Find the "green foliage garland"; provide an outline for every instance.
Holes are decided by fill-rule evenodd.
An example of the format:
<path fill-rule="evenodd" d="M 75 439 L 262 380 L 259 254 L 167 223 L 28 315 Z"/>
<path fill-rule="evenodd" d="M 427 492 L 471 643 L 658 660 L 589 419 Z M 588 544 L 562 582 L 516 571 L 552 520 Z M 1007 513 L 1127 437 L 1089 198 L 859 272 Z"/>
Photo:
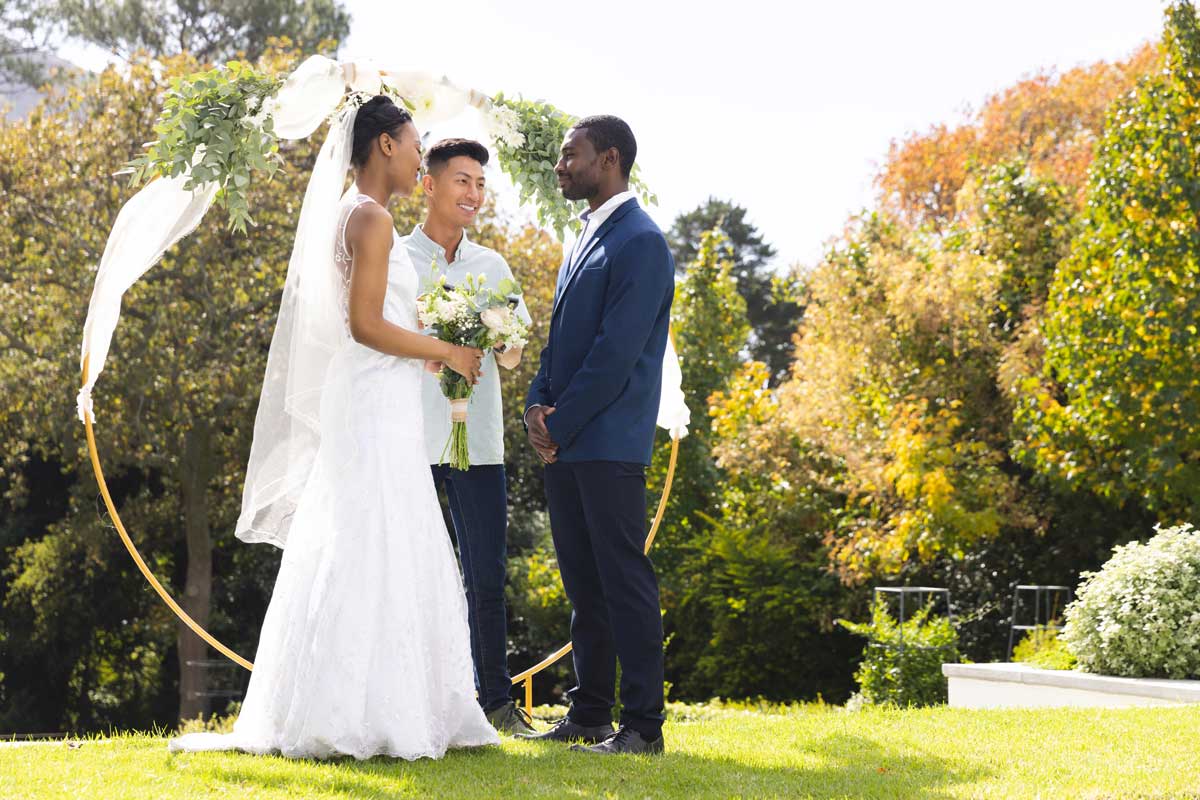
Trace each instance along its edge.
<path fill-rule="evenodd" d="M 213 182 L 220 186 L 215 201 L 228 212 L 230 228 L 245 233 L 247 224 L 254 225 L 246 198 L 252 171 L 264 172 L 269 179 L 281 165 L 268 102 L 284 83 L 281 77 L 260 72 L 244 62 L 232 61 L 220 67 L 173 80 L 154 130 L 160 138 L 148 143 L 146 152 L 126 164 L 118 174 L 128 174 L 132 186 L 156 177 L 174 177 L 188 173 L 185 190 Z M 500 164 L 518 188 L 521 204 L 534 202 L 539 224 L 552 228 L 561 239 L 566 229 L 578 230 L 582 204 L 566 200 L 559 191 L 554 170 L 564 136 L 577 119 L 542 101 L 506 98 L 502 93 L 492 98 L 493 123 L 499 121 L 499 133 L 494 138 Z M 646 204 L 657 204 L 657 197 L 647 189 L 635 164 L 629 183 Z M 385 85 L 382 90 L 410 109 L 414 106 Z M 354 103 L 366 98 L 352 93 L 345 102 Z"/>
<path fill-rule="evenodd" d="M 155 177 L 177 177 L 190 171 L 184 188 L 189 190 L 213 181 L 220 186 L 215 201 L 228 211 L 230 228 L 244 233 L 247 223 L 254 224 L 249 212 L 247 193 L 252 169 L 265 172 L 268 178 L 273 176 L 281 162 L 270 116 L 265 110 L 266 101 L 276 94 L 283 82 L 281 78 L 265 74 L 242 62 L 232 61 L 223 66 L 182 78 L 173 78 L 166 94 L 163 109 L 154 129 L 160 138 L 150 143 L 145 153 L 129 162 L 119 174 L 130 174 L 130 185 L 136 185 Z"/>

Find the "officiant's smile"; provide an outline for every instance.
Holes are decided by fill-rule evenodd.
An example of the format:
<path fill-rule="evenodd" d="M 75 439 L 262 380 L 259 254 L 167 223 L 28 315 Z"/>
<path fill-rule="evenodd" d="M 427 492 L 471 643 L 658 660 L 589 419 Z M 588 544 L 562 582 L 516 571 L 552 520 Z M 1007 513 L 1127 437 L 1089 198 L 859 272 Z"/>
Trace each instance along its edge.
<path fill-rule="evenodd" d="M 430 208 L 436 218 L 453 221 L 459 227 L 469 227 L 474 221 L 485 197 L 486 181 L 482 165 L 474 158 L 464 155 L 451 158 L 447 163 L 438 165 L 430 169 L 423 178 L 423 185 Z"/>

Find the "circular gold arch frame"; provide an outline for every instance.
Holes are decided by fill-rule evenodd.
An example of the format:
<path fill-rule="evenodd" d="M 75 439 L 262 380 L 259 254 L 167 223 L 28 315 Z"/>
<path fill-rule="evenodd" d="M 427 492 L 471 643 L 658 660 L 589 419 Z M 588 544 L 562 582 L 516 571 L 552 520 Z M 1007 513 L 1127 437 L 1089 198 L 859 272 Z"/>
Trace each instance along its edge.
<path fill-rule="evenodd" d="M 97 448 L 91 414 L 84 416 L 87 445 L 96 480 L 107 510 L 124 545 L 143 576 L 168 607 L 197 635 L 217 651 L 247 670 L 253 670 L 253 664 L 219 641 L 188 615 L 170 595 L 146 564 L 122 522 L 105 481 Z M 527 712 L 532 711 L 533 679 L 535 675 L 556 663 L 572 651 L 572 644 L 568 642 L 533 666 L 512 677 L 512 684 L 524 684 L 524 706 Z M 645 542 L 645 552 L 649 552 L 665 512 L 677 463 L 679 438 L 672 435 L 670 457 L 662 494 L 650 529 Z M 88 378 L 88 360 L 84 360 L 81 382 L 86 385 Z"/>
<path fill-rule="evenodd" d="M 164 250 L 189 232 L 202 218 L 213 201 L 213 190 L 198 195 L 184 188 L 186 175 L 161 181 L 152 180 L 122 207 L 101 261 L 85 327 L 79 413 L 85 424 L 88 449 L 101 495 L 121 539 L 141 573 L 164 602 L 194 632 L 218 652 L 250 671 L 254 665 L 217 640 L 179 606 L 149 569 L 123 525 L 105 481 L 96 444 L 91 407 L 92 386 L 104 364 L 118 314 L 123 281 L 134 282 L 158 260 Z M 378 91 L 382 85 L 380 71 L 311 55 L 287 79 L 277 95 L 273 113 L 277 135 L 286 138 L 307 138 L 344 98 L 348 90 Z M 466 92 L 423 73 L 387 72 L 390 82 L 409 84 L 409 91 L 438 107 L 449 95 L 435 102 L 435 98 L 450 92 L 462 103 L 484 110 L 492 101 L 474 91 Z M 156 220 L 163 223 L 146 239 L 112 245 L 117 231 L 126 232 L 131 219 L 149 203 L 171 206 L 171 213 Z M 645 546 L 648 552 L 664 515 L 676 467 L 679 438 L 686 434 L 686 427 L 672 429 L 670 459 L 663 490 Z M 568 643 L 534 666 L 513 677 L 513 684 L 524 684 L 526 709 L 532 705 L 532 677 L 572 651 Z M 111 269 L 117 263 L 137 267 L 138 271 Z M 110 282 L 100 291 L 103 276 L 108 275 Z M 95 370 L 90 370 L 91 356 L 96 355 Z M 146 244 L 157 244 L 157 251 L 146 250 Z M 97 307 L 104 311 L 93 320 Z M 147 192 L 158 192 L 152 199 Z"/>

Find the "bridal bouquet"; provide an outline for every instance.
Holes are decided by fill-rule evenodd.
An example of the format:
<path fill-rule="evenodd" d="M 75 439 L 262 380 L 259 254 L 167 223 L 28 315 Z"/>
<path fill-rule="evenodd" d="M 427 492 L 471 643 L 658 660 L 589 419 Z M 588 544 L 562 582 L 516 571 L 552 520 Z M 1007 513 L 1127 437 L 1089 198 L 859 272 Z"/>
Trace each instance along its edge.
<path fill-rule="evenodd" d="M 418 299 L 418 319 L 438 339 L 457 345 L 478 348 L 485 352 L 498 346 L 505 349 L 525 346 L 529 332 L 528 327 L 515 312 L 521 293 L 520 285 L 514 280 L 503 280 L 496 290 L 486 288 L 484 277 L 468 275 L 459 286 L 449 286 L 440 276 L 432 282 L 432 288 Z M 453 469 L 465 470 L 470 466 L 466 427 L 468 402 L 474 388 L 463 376 L 444 366 L 439 375 L 441 388 L 451 407 L 451 433 L 442 457 L 449 451 L 449 464 Z"/>

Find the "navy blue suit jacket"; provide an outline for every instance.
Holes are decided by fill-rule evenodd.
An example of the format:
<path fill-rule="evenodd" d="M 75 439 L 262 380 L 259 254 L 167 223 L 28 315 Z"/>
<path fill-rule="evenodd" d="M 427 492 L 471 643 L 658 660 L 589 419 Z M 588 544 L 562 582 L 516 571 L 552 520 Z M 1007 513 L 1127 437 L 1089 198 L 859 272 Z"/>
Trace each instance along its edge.
<path fill-rule="evenodd" d="M 558 289 L 547 344 L 541 352 L 539 370 L 530 387 L 525 409 L 538 404 L 554 407 L 556 412 L 546 418 L 547 429 L 558 447 L 560 461 L 616 461 L 650 464 L 661 392 L 662 362 L 669 332 L 670 311 L 674 293 L 674 263 L 664 235 L 633 198 L 617 208 L 592 237 L 572 270 L 569 255 L 560 269 Z"/>

